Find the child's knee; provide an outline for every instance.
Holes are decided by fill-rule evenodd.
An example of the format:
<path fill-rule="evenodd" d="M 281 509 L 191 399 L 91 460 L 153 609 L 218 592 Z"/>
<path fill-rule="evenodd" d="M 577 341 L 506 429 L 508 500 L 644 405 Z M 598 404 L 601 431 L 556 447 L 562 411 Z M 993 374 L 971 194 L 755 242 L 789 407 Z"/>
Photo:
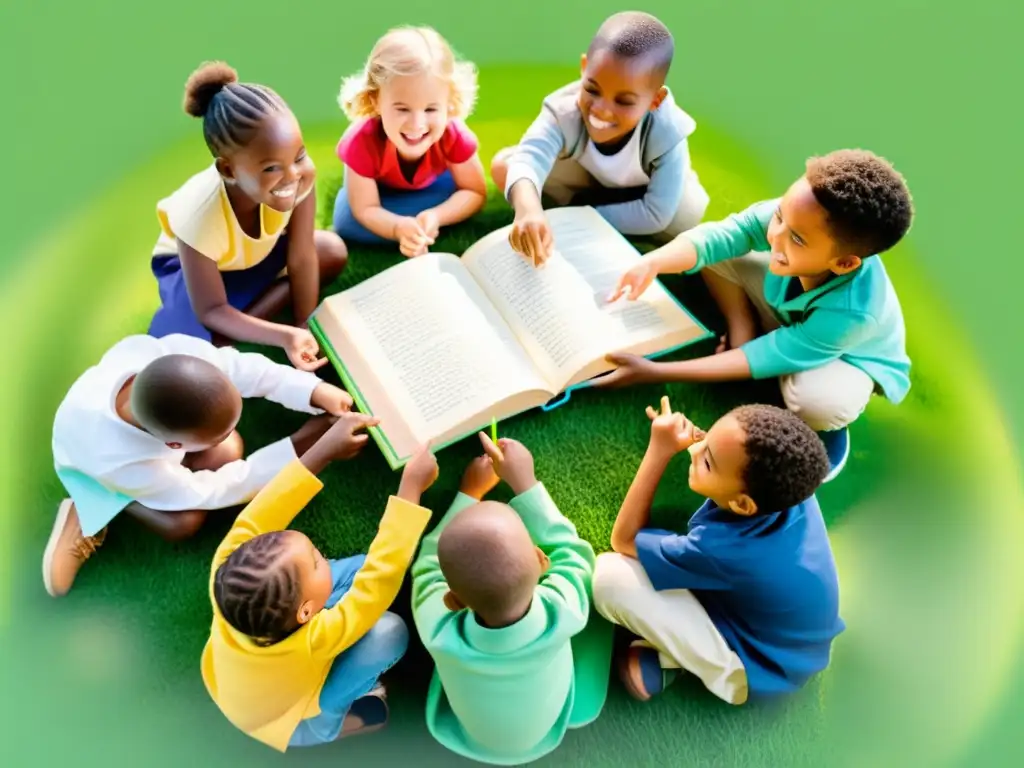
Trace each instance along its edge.
<path fill-rule="evenodd" d="M 205 522 L 208 514 L 205 510 L 189 510 L 178 512 L 167 513 L 168 519 L 165 528 L 160 532 L 163 538 L 171 542 L 178 542 L 186 540 L 196 535 Z"/>
<path fill-rule="evenodd" d="M 219 444 L 202 452 L 186 457 L 185 466 L 193 471 L 200 471 L 205 470 L 214 471 L 234 461 L 242 460 L 244 453 L 244 441 L 236 429 L 226 439 Z"/>
<path fill-rule="evenodd" d="M 396 614 L 389 611 L 384 613 L 367 635 L 375 647 L 379 647 L 386 655 L 396 658 L 403 656 L 408 648 L 409 638 L 409 632 L 406 624 L 402 618 Z"/>
<path fill-rule="evenodd" d="M 341 273 L 347 265 L 348 253 L 345 243 L 341 237 L 334 232 L 319 230 L 314 233 L 316 249 L 320 268 L 320 274 L 323 279 L 329 280 Z"/>
<path fill-rule="evenodd" d="M 597 556 L 592 579 L 592 592 L 594 605 L 602 614 L 606 609 L 628 602 L 631 589 L 628 582 L 624 577 L 628 570 L 627 556 L 614 552 L 606 552 Z"/>
<path fill-rule="evenodd" d="M 852 386 L 846 386 L 843 381 L 827 375 L 825 369 L 815 369 L 780 378 L 780 386 L 784 401 L 788 409 L 798 416 L 815 431 L 828 431 L 842 428 L 854 422 L 866 408 L 872 389 L 858 381 Z"/>

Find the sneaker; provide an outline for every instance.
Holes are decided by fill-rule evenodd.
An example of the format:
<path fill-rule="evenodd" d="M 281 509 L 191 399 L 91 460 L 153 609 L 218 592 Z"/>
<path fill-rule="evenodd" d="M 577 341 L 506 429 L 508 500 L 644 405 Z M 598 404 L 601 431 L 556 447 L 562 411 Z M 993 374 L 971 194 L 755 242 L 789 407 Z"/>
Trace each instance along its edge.
<path fill-rule="evenodd" d="M 381 729 L 386 726 L 389 716 L 389 711 L 386 699 L 386 692 L 383 686 L 379 684 L 373 690 L 353 702 L 343 724 L 342 730 L 338 737 L 339 739 L 357 735 L 367 734 Z M 351 726 L 353 716 L 360 720 L 362 724 Z"/>
<path fill-rule="evenodd" d="M 620 658 L 619 667 L 619 675 L 625 687 L 632 697 L 641 701 L 646 701 L 665 690 L 678 676 L 678 670 L 661 668 L 658 651 L 647 646 L 634 642 Z"/>
<path fill-rule="evenodd" d="M 831 469 L 824 479 L 823 484 L 833 480 L 844 468 L 850 453 L 850 444 L 849 431 L 847 427 L 836 430 L 819 432 L 817 433 L 825 445 Z"/>
<path fill-rule="evenodd" d="M 63 596 L 70 590 L 78 572 L 84 563 L 102 544 L 106 535 L 106 527 L 94 536 L 83 536 L 76 510 L 71 499 L 66 499 L 60 504 L 52 531 L 43 556 L 42 569 L 44 585 L 48 593 L 53 597 Z"/>

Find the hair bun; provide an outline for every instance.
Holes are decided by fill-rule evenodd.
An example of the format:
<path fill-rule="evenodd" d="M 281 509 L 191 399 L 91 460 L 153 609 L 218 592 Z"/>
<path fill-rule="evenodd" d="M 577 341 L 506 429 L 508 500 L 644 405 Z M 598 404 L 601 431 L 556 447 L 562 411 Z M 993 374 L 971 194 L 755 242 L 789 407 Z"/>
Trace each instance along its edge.
<path fill-rule="evenodd" d="M 237 72 L 225 62 L 218 61 L 204 63 L 190 75 L 185 87 L 184 108 L 186 113 L 194 117 L 204 117 L 212 100 L 225 86 L 238 81 Z"/>

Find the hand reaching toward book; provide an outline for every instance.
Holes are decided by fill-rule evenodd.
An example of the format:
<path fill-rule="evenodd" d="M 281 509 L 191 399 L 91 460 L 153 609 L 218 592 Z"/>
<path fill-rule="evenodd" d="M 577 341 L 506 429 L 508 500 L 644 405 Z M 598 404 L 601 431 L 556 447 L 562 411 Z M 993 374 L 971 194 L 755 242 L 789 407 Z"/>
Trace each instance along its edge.
<path fill-rule="evenodd" d="M 646 358 L 632 354 L 613 354 L 606 356 L 606 360 L 619 367 L 609 373 L 594 380 L 594 387 L 622 387 L 631 385 L 658 381 L 658 364 Z"/>
<path fill-rule="evenodd" d="M 648 257 L 643 259 L 637 264 L 622 275 L 608 301 L 615 301 L 621 298 L 626 298 L 631 301 L 638 299 L 647 289 L 659 274 L 659 268 L 657 262 L 653 259 Z"/>
<path fill-rule="evenodd" d="M 348 460 L 359 454 L 370 438 L 364 430 L 369 427 L 379 425 L 379 419 L 356 412 L 349 412 L 341 416 L 327 431 L 319 442 L 325 442 L 332 459 L 337 460 Z"/>
<path fill-rule="evenodd" d="M 350 411 L 353 404 L 353 399 L 347 392 L 331 384 L 324 382 L 316 386 L 310 398 L 310 405 L 334 416 L 340 416 Z"/>
<path fill-rule="evenodd" d="M 539 210 L 516 215 L 509 237 L 509 242 L 512 248 L 538 267 L 543 265 L 550 258 L 553 247 L 553 236 L 548 222 L 543 210 Z"/>
<path fill-rule="evenodd" d="M 429 443 L 421 446 L 404 468 L 397 495 L 402 498 L 415 504 L 419 504 L 422 493 L 432 486 L 439 474 L 438 464 L 435 456 L 430 449 Z"/>

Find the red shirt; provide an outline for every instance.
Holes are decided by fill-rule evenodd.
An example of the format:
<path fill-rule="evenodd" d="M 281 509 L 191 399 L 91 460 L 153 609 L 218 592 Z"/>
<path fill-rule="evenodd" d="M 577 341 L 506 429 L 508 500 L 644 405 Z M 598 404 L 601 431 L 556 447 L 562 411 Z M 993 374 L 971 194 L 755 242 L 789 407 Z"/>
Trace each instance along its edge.
<path fill-rule="evenodd" d="M 341 161 L 359 175 L 374 179 L 390 188 L 409 190 L 426 188 L 453 164 L 459 164 L 470 160 L 478 150 L 478 140 L 471 130 L 459 121 L 450 121 L 440 139 L 431 146 L 420 160 L 410 183 L 401 170 L 397 148 L 385 135 L 380 118 L 376 117 L 354 124 L 344 133 L 337 146 L 336 153 Z"/>

